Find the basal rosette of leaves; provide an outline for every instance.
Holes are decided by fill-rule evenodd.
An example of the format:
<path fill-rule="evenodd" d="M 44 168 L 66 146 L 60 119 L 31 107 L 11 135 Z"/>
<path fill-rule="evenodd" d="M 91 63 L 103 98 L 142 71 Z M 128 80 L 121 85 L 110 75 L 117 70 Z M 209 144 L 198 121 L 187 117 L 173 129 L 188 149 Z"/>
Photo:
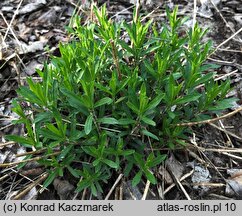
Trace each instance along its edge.
<path fill-rule="evenodd" d="M 142 177 L 147 179 L 154 185 L 157 181 L 155 175 L 157 167 L 164 161 L 166 156 L 156 149 L 164 147 L 173 148 L 177 145 L 184 145 L 191 130 L 187 127 L 177 126 L 178 123 L 198 121 L 211 118 L 213 114 L 230 107 L 234 99 L 227 99 L 226 94 L 231 90 L 229 81 L 221 82 L 215 82 L 213 78 L 215 65 L 206 63 L 206 59 L 211 52 L 212 41 L 201 42 L 206 32 L 197 25 L 192 29 L 180 35 L 180 30 L 186 19 L 177 18 L 177 7 L 173 12 L 167 11 L 168 25 L 163 25 L 161 29 L 156 29 L 156 23 L 151 20 L 146 22 L 139 18 L 133 20 L 131 24 L 124 22 L 116 23 L 107 18 L 105 6 L 100 9 L 95 8 L 96 21 L 81 26 L 79 17 L 72 18 L 76 29 L 68 28 L 73 40 L 66 44 L 58 45 L 62 57 L 51 57 L 51 64 L 46 64 L 43 71 L 37 70 L 42 82 L 34 82 L 32 78 L 27 78 L 28 86 L 21 87 L 18 91 L 19 98 L 13 103 L 15 112 L 20 116 L 16 123 L 24 124 L 26 129 L 26 136 L 9 135 L 8 139 L 37 150 L 44 150 L 43 157 L 39 162 L 47 167 L 51 173 L 43 185 L 48 186 L 58 176 L 63 176 L 65 172 L 69 172 L 78 180 L 77 191 L 81 191 L 86 188 L 90 190 L 93 196 L 103 192 L 103 187 L 115 173 L 124 173 L 127 178 L 131 178 L 133 185 L 137 185 Z M 21 106 L 22 102 L 28 102 L 29 106 Z M 31 155 L 26 158 L 35 157 Z"/>

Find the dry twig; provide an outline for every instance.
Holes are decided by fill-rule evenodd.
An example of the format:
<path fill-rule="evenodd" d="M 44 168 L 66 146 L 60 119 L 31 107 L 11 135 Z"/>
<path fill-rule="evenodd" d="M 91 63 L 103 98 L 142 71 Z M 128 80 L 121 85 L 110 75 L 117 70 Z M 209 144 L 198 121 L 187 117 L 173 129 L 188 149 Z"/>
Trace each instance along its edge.
<path fill-rule="evenodd" d="M 18 200 L 20 199 L 27 194 L 30 190 L 43 181 L 47 178 L 49 174 L 48 173 L 44 173 L 41 177 L 32 183 L 28 186 L 21 192 L 14 197 L 13 200 Z"/>
<path fill-rule="evenodd" d="M 225 44 L 232 39 L 241 32 L 242 32 L 242 26 L 240 29 L 227 39 L 217 46 L 214 50 L 210 55 L 214 54 L 218 49 L 219 48 Z"/>
<path fill-rule="evenodd" d="M 187 199 L 187 200 L 191 200 L 191 199 L 187 192 L 183 186 L 180 181 L 175 175 L 172 170 L 169 169 L 169 173 L 170 173 L 173 179 L 177 185 L 181 190 L 184 194 Z"/>
<path fill-rule="evenodd" d="M 211 119 L 201 121 L 195 122 L 191 122 L 183 123 L 175 124 L 175 126 L 191 126 L 201 124 L 207 124 L 223 119 L 230 117 L 241 111 L 242 111 L 242 106 L 237 109 L 231 112 L 221 116 Z"/>
<path fill-rule="evenodd" d="M 192 175 L 194 171 L 194 170 L 193 168 L 190 172 L 182 176 L 180 179 L 181 182 Z M 173 183 L 171 185 L 164 190 L 163 195 L 164 195 L 172 189 L 172 188 L 177 184 Z"/>
<path fill-rule="evenodd" d="M 116 187 L 120 180 L 122 179 L 123 175 L 124 174 L 120 174 L 113 185 L 109 192 L 105 198 L 105 200 L 108 200 L 113 191 Z"/>
<path fill-rule="evenodd" d="M 150 185 L 150 181 L 148 180 L 147 180 L 144 192 L 142 197 L 141 200 L 146 200 L 147 194 L 149 190 Z"/>
<path fill-rule="evenodd" d="M 3 143 L 1 142 L 0 144 L 0 148 L 4 148 L 3 147 L 15 144 L 18 144 L 16 142 L 10 141 L 9 142 Z"/>
<path fill-rule="evenodd" d="M 60 152 L 56 152 L 51 154 L 46 155 L 33 158 L 20 161 L 16 162 L 6 163 L 0 164 L 0 168 L 14 166 L 19 164 L 33 161 L 37 161 L 47 157 L 54 156 L 59 154 L 62 152 L 58 151 Z"/>

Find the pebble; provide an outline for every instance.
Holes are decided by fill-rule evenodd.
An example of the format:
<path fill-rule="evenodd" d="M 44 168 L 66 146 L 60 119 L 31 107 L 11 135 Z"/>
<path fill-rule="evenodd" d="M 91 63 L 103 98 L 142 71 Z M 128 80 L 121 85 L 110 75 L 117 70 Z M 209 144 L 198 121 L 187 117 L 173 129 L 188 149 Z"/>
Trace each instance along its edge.
<path fill-rule="evenodd" d="M 1 10 L 3 12 L 13 12 L 13 7 L 11 6 L 3 6 Z"/>

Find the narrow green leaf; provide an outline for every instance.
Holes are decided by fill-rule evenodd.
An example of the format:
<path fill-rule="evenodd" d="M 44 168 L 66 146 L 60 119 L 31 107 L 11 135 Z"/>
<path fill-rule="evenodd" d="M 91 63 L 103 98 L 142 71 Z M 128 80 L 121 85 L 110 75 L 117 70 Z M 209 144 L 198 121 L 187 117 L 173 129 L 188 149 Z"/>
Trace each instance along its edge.
<path fill-rule="evenodd" d="M 108 97 L 104 97 L 106 98 L 103 98 L 95 103 L 94 107 L 96 108 L 103 105 L 108 104 L 110 104 L 114 101 L 110 98 Z"/>
<path fill-rule="evenodd" d="M 150 63 L 151 62 L 149 62 L 146 60 L 144 60 L 144 63 L 145 67 L 149 70 L 147 70 L 154 78 L 158 78 L 158 75 L 160 74 L 158 74 Z"/>
<path fill-rule="evenodd" d="M 54 180 L 57 176 L 57 170 L 56 169 L 50 173 L 48 177 L 43 184 L 43 186 L 47 188 Z"/>
<path fill-rule="evenodd" d="M 98 158 L 98 151 L 95 147 L 91 146 L 85 146 L 81 148 L 86 152 L 84 153 L 87 153 L 88 155 L 92 155 L 91 156 L 96 158 L 97 156 Z"/>
<path fill-rule="evenodd" d="M 131 170 L 132 170 L 134 163 L 130 161 L 128 161 L 126 166 L 124 170 L 124 173 L 125 177 L 128 177 Z"/>
<path fill-rule="evenodd" d="M 29 89 L 26 87 L 25 86 L 21 87 L 21 88 L 17 90 L 17 93 L 23 97 L 24 97 L 25 100 L 29 101 L 29 102 L 34 104 L 35 103 L 39 105 L 43 105 L 42 101 L 38 98 L 38 96 Z"/>
<path fill-rule="evenodd" d="M 160 155 L 158 156 L 151 161 L 149 167 L 154 167 L 161 164 L 161 162 L 165 160 L 166 159 L 166 155 Z"/>
<path fill-rule="evenodd" d="M 136 164 L 138 164 L 140 168 L 143 168 L 145 166 L 145 162 L 143 156 L 140 154 L 136 152 L 134 155 L 134 158 L 136 162 Z"/>
<path fill-rule="evenodd" d="M 156 179 L 152 173 L 148 170 L 145 170 L 144 172 L 146 177 L 152 184 L 156 184 L 157 183 Z"/>
<path fill-rule="evenodd" d="M 153 53 L 153 52 L 161 47 L 160 43 L 159 45 L 155 45 L 151 47 L 150 47 L 144 51 L 142 53 L 143 57 L 144 56 L 148 54 Z"/>
<path fill-rule="evenodd" d="M 128 107 L 132 109 L 136 114 L 139 114 L 139 108 L 138 108 L 132 103 L 128 101 L 127 103 Z"/>
<path fill-rule="evenodd" d="M 59 156 L 58 154 L 58 160 L 60 160 L 66 157 L 67 154 L 71 151 L 74 146 L 70 144 L 64 148 L 61 152 Z"/>
<path fill-rule="evenodd" d="M 53 114 L 50 112 L 40 112 L 42 113 L 38 113 L 35 118 L 34 121 L 34 123 L 37 123 L 43 121 L 49 121 L 52 117 L 53 119 Z"/>
<path fill-rule="evenodd" d="M 61 177 L 63 177 L 64 173 L 63 172 L 63 168 L 62 167 L 58 167 L 57 170 L 58 175 Z"/>
<path fill-rule="evenodd" d="M 238 100 L 239 99 L 233 98 L 226 98 L 228 99 L 224 99 L 220 101 L 217 101 L 215 105 L 211 106 L 208 110 L 212 111 L 216 111 L 223 110 L 229 108 L 231 108 L 232 107 L 234 102 Z"/>
<path fill-rule="evenodd" d="M 118 120 L 119 125 L 125 125 L 134 124 L 136 121 L 132 119 L 128 118 L 123 118 Z"/>
<path fill-rule="evenodd" d="M 18 169 L 18 170 L 23 168 L 27 163 L 28 162 L 26 162 L 18 164 L 16 168 Z M 34 155 L 27 155 L 26 158 L 25 156 L 23 160 L 31 159 L 33 156 Z"/>
<path fill-rule="evenodd" d="M 124 80 L 123 81 L 120 85 L 120 86 L 116 93 L 117 93 L 122 90 L 123 90 L 126 85 L 127 85 L 130 80 L 130 77 L 129 77 Z"/>
<path fill-rule="evenodd" d="M 132 186 L 135 187 L 141 180 L 142 175 L 142 171 L 140 170 L 135 176 L 132 181 Z"/>
<path fill-rule="evenodd" d="M 46 126 L 51 132 L 57 136 L 57 137 L 62 138 L 62 134 L 60 130 L 52 124 L 48 123 L 47 125 L 46 123 Z"/>
<path fill-rule="evenodd" d="M 142 116 L 141 119 L 143 122 L 149 125 L 156 126 L 156 123 L 152 120 L 151 119 L 144 116 Z"/>
<path fill-rule="evenodd" d="M 163 99 L 165 95 L 163 94 L 159 94 L 161 95 L 156 96 L 148 105 L 146 109 L 147 110 L 152 110 L 156 108 L 160 103 L 162 99 Z"/>
<path fill-rule="evenodd" d="M 88 135 L 91 131 L 92 130 L 93 118 L 92 114 L 90 114 L 87 118 L 85 123 L 84 130 L 86 135 Z"/>
<path fill-rule="evenodd" d="M 133 55 L 134 55 L 134 50 L 128 45 L 123 41 L 122 40 L 118 40 L 118 42 L 122 47 L 124 49 L 129 53 Z"/>
<path fill-rule="evenodd" d="M 71 134 L 69 139 L 72 141 L 75 141 L 83 137 L 85 137 L 86 133 L 85 135 L 85 131 L 82 131 L 76 130 L 71 132 L 73 133 Z"/>
<path fill-rule="evenodd" d="M 82 191 L 84 189 L 89 187 L 91 183 L 88 179 L 82 179 L 78 184 L 78 186 L 76 190 L 78 192 Z"/>
<path fill-rule="evenodd" d="M 198 100 L 201 96 L 201 94 L 197 93 L 195 94 L 187 95 L 181 98 L 176 99 L 174 103 L 177 104 L 182 104 Z"/>
<path fill-rule="evenodd" d="M 146 94 L 146 87 L 145 83 L 142 83 L 140 91 L 140 95 L 139 99 L 140 101 L 139 112 L 142 113 L 146 110 L 146 107 L 148 102 L 148 98 Z"/>
<path fill-rule="evenodd" d="M 126 97 L 122 97 L 118 98 L 115 102 L 115 104 L 117 104 L 123 101 Z"/>
<path fill-rule="evenodd" d="M 67 98 L 70 105 L 75 108 L 79 110 L 84 114 L 87 116 L 89 114 L 86 108 L 82 102 L 82 100 L 83 98 L 77 95 L 73 92 L 63 88 L 59 90 L 67 97 Z"/>
<path fill-rule="evenodd" d="M 51 142 L 49 143 L 48 147 L 52 148 L 56 148 L 55 147 L 60 145 L 60 141 L 58 139 L 57 141 Z"/>
<path fill-rule="evenodd" d="M 142 130 L 142 132 L 143 134 L 152 138 L 158 141 L 159 141 L 159 138 L 154 134 L 146 130 Z"/>
<path fill-rule="evenodd" d="M 118 168 L 118 164 L 116 164 L 116 163 L 112 161 L 107 159 L 103 159 L 102 161 L 106 164 L 112 168 L 117 169 Z"/>
<path fill-rule="evenodd" d="M 100 191 L 98 192 L 103 193 L 103 190 L 99 182 L 97 181 L 96 180 L 95 185 L 97 189 L 97 191 Z"/>
<path fill-rule="evenodd" d="M 93 164 L 94 167 L 98 165 L 100 163 L 100 159 L 99 158 L 95 160 L 94 160 L 92 164 Z"/>
<path fill-rule="evenodd" d="M 118 120 L 114 118 L 110 117 L 106 117 L 98 119 L 98 122 L 102 124 L 111 124 L 112 125 L 119 124 Z"/>
<path fill-rule="evenodd" d="M 97 190 L 93 182 L 91 185 L 91 191 L 94 196 L 97 196 Z"/>
<path fill-rule="evenodd" d="M 27 118 L 22 108 L 19 103 L 18 103 L 16 99 L 15 98 L 12 102 L 12 103 L 13 108 L 11 109 L 23 119 L 26 119 Z"/>
<path fill-rule="evenodd" d="M 103 85 L 99 83 L 95 83 L 95 87 L 96 87 L 104 92 L 108 93 L 108 94 L 112 95 L 112 92 L 111 92 L 109 87 L 105 86 L 103 86 Z"/>
<path fill-rule="evenodd" d="M 126 156 L 131 155 L 135 153 L 135 150 L 124 150 L 122 153 L 122 155 Z"/>
<path fill-rule="evenodd" d="M 187 143 L 183 140 L 176 139 L 176 142 L 181 145 L 183 146 L 187 146 Z"/>
<path fill-rule="evenodd" d="M 201 72 L 210 70 L 211 69 L 217 69 L 221 67 L 220 65 L 212 64 L 204 64 L 206 65 L 202 65 L 200 69 Z"/>
<path fill-rule="evenodd" d="M 58 135 L 54 133 L 48 129 L 46 128 L 42 128 L 44 129 L 40 129 L 39 132 L 42 136 L 43 134 L 43 137 L 55 140 L 61 142 L 63 139 L 63 137 Z"/>
<path fill-rule="evenodd" d="M 167 112 L 170 118 L 173 119 L 176 117 L 176 114 L 173 113 L 175 112 L 169 111 Z"/>
<path fill-rule="evenodd" d="M 34 146 L 35 144 L 35 143 L 31 138 L 27 137 L 25 137 L 27 138 L 16 135 L 6 135 L 5 137 L 9 140 L 22 144 L 30 146 Z"/>
<path fill-rule="evenodd" d="M 204 75 L 200 78 L 196 80 L 192 86 L 196 86 L 200 84 L 206 83 L 208 81 L 213 78 L 214 74 L 215 73 L 210 72 L 212 73 L 209 73 L 205 75 Z"/>

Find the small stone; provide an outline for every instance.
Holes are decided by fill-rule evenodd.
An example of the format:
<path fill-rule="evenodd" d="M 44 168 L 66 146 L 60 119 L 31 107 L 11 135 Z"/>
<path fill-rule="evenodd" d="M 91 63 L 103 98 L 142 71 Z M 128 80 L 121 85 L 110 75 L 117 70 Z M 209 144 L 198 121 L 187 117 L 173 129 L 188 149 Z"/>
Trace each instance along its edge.
<path fill-rule="evenodd" d="M 36 36 L 35 35 L 31 35 L 29 38 L 30 41 L 36 41 Z"/>
<path fill-rule="evenodd" d="M 3 6 L 1 10 L 3 12 L 13 12 L 13 9 L 15 9 L 11 6 Z"/>

